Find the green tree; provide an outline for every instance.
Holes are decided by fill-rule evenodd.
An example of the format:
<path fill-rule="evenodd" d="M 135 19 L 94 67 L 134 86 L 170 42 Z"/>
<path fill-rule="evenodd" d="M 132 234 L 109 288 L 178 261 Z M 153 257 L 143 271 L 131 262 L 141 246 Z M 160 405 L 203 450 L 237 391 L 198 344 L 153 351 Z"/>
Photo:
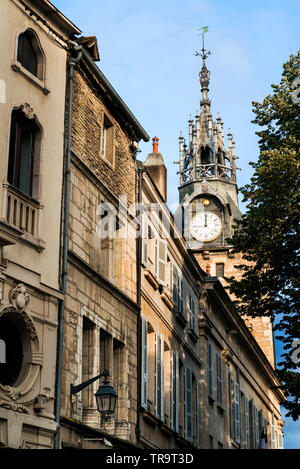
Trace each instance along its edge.
<path fill-rule="evenodd" d="M 282 79 L 279 85 L 271 85 L 274 93 L 265 97 L 262 103 L 252 102 L 255 117 L 252 122 L 263 128 L 257 132 L 260 152 L 257 163 L 250 163 L 254 170 L 250 183 L 244 186 L 240 191 L 246 204 L 246 209 L 240 220 L 236 220 L 234 234 L 231 240 L 235 252 L 241 252 L 248 263 L 239 267 L 243 273 L 241 280 L 230 279 L 229 291 L 236 296 L 236 308 L 241 315 L 258 316 L 270 316 L 275 324 L 274 330 L 279 330 L 284 352 L 276 370 L 289 399 L 283 405 L 288 411 L 287 415 L 297 420 L 300 414 L 300 360 L 297 364 L 297 354 L 293 353 L 295 345 L 294 339 L 300 339 L 299 293 L 300 274 L 299 257 L 300 226 L 299 219 L 300 191 L 300 101 L 298 93 L 300 89 L 300 52 L 290 57 L 283 67 Z"/>

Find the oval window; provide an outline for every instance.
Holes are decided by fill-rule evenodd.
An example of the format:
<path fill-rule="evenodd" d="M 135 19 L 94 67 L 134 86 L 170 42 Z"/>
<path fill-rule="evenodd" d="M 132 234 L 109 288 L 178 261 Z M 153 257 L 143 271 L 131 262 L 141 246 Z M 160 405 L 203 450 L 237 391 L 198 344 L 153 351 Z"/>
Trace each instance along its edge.
<path fill-rule="evenodd" d="M 12 387 L 17 380 L 22 369 L 23 357 L 23 349 L 21 336 L 18 329 L 14 323 L 5 313 L 0 319 L 0 346 L 1 350 L 0 365 L 0 384 Z"/>

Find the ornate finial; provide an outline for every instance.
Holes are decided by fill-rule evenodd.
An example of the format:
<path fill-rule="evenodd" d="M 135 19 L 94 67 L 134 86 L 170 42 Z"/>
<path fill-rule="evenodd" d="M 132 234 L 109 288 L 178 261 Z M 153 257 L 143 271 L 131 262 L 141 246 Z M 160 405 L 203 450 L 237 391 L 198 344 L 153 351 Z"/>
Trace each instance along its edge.
<path fill-rule="evenodd" d="M 202 49 L 200 53 L 198 52 L 195 53 L 196 56 L 201 56 L 203 63 L 202 68 L 199 74 L 202 94 L 202 100 L 200 104 L 201 104 L 207 111 L 210 106 L 210 101 L 208 98 L 208 88 L 210 80 L 210 73 L 206 66 L 205 61 L 211 53 L 211 52 L 205 49 L 204 42 L 204 34 L 209 31 L 208 30 L 208 26 L 207 26 L 200 28 L 202 36 Z"/>

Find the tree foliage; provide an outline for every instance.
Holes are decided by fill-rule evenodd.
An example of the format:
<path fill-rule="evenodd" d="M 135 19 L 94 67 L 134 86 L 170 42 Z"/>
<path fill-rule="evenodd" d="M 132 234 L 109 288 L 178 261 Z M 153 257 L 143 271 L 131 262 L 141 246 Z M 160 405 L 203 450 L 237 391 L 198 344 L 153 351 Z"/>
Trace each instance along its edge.
<path fill-rule="evenodd" d="M 279 337 L 283 344 L 284 353 L 278 367 L 277 372 L 284 386 L 288 399 L 283 405 L 288 409 L 287 415 L 297 420 L 300 414 L 300 362 L 295 364 L 295 353 L 293 356 L 293 341 L 300 338 L 299 296 L 300 271 L 299 260 L 300 226 L 299 219 L 300 191 L 300 92 L 300 52 L 290 57 L 283 67 L 282 79 L 279 85 L 271 85 L 274 93 L 265 97 L 262 103 L 253 102 L 253 110 L 255 117 L 252 122 L 263 128 L 257 131 L 260 153 L 257 163 L 250 163 L 254 170 L 250 183 L 244 186 L 240 191 L 246 204 L 246 209 L 240 220 L 236 220 L 235 230 L 231 242 L 235 252 L 241 252 L 246 263 L 239 267 L 243 273 L 241 280 L 231 279 L 229 290 L 237 297 L 236 306 L 240 314 L 252 316 L 268 316 L 274 320 L 275 330 L 282 332 Z"/>

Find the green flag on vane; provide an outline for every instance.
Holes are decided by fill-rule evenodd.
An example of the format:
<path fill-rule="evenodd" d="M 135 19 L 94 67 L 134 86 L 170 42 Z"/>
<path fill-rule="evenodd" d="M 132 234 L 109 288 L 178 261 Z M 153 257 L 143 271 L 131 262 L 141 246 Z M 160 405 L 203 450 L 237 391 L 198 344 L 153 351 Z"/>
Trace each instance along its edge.
<path fill-rule="evenodd" d="M 208 26 L 203 27 L 201 29 L 201 31 L 204 35 L 204 33 L 208 32 Z"/>

